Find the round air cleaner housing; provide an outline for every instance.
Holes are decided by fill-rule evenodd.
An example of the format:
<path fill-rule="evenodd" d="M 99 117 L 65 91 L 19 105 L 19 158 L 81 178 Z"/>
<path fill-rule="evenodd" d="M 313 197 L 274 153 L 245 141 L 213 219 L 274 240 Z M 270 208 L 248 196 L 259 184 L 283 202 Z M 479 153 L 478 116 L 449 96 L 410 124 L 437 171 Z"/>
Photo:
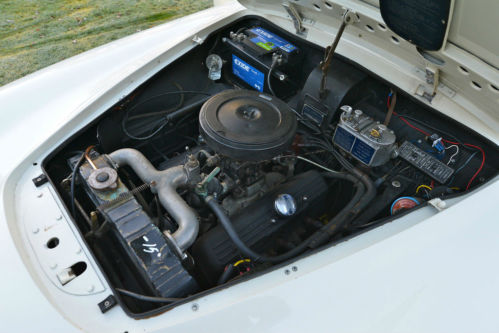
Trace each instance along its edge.
<path fill-rule="evenodd" d="M 246 90 L 228 90 L 217 94 L 204 103 L 200 111 L 199 118 L 200 132 L 208 145 L 218 153 L 239 160 L 257 161 L 269 159 L 285 151 L 293 141 L 297 126 L 296 116 L 287 104 L 275 97 L 254 91 Z"/>

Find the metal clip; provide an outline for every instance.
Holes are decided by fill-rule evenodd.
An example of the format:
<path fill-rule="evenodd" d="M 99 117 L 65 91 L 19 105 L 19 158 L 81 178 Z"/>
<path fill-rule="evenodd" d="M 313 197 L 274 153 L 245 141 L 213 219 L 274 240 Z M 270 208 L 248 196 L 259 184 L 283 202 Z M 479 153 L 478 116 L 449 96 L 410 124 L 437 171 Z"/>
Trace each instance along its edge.
<path fill-rule="evenodd" d="M 196 44 L 201 45 L 204 41 L 205 40 L 201 37 L 197 35 L 195 35 L 192 39 L 192 41 Z"/>
<path fill-rule="evenodd" d="M 439 198 L 435 198 L 430 200 L 429 199 L 428 203 L 440 212 L 447 208 L 447 203 Z"/>

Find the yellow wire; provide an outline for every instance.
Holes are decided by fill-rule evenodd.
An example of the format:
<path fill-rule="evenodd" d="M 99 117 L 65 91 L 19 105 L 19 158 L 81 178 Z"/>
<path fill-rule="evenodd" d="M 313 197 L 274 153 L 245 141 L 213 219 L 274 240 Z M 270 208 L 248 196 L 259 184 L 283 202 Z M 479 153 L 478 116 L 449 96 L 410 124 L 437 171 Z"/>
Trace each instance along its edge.
<path fill-rule="evenodd" d="M 251 260 L 249 259 L 243 259 L 241 260 L 240 260 L 233 264 L 235 265 L 232 266 L 236 267 L 240 264 L 244 262 L 251 262 Z"/>
<path fill-rule="evenodd" d="M 449 189 L 460 191 L 460 188 L 458 187 L 452 187 Z"/>
<path fill-rule="evenodd" d="M 431 191 L 432 189 L 430 186 L 426 185 L 421 185 L 417 187 L 416 192 L 417 194 L 421 188 L 425 188 Z"/>

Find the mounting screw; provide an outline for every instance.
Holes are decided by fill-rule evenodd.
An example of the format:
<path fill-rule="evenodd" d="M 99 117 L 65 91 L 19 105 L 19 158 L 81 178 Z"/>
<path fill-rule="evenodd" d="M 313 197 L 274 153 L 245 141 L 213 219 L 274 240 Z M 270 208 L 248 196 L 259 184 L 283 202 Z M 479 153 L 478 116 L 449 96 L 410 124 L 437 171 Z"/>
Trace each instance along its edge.
<path fill-rule="evenodd" d="M 43 194 L 42 192 L 38 194 L 37 197 L 40 198 L 44 195 Z"/>
<path fill-rule="evenodd" d="M 299 269 L 298 268 L 297 266 L 292 266 L 292 271 L 295 272 Z"/>
<path fill-rule="evenodd" d="M 62 220 L 62 216 L 60 214 L 57 218 L 56 216 L 56 220 L 58 221 Z"/>
<path fill-rule="evenodd" d="M 271 223 L 275 223 L 278 221 L 274 218 L 271 218 L 270 221 Z"/>
<path fill-rule="evenodd" d="M 40 229 L 36 227 L 37 228 L 35 228 L 31 231 L 35 234 L 37 234 L 40 230 Z"/>
<path fill-rule="evenodd" d="M 80 248 L 79 247 L 76 251 L 76 254 L 78 254 L 82 253 L 82 249 Z"/>
<path fill-rule="evenodd" d="M 51 269 L 53 269 L 57 268 L 57 263 L 52 263 L 50 266 Z"/>
<path fill-rule="evenodd" d="M 400 181 L 395 180 L 393 181 L 392 182 L 392 186 L 396 188 L 400 188 L 401 186 L 401 185 Z"/>
<path fill-rule="evenodd" d="M 193 312 L 194 311 L 198 311 L 199 307 L 200 306 L 196 303 L 194 303 L 191 308 Z"/>
<path fill-rule="evenodd" d="M 308 197 L 307 196 L 303 196 L 302 200 L 305 201 L 309 200 L 308 199 Z"/>
<path fill-rule="evenodd" d="M 290 273 L 290 270 L 288 269 L 287 269 L 283 272 L 287 275 L 291 274 Z"/>
<path fill-rule="evenodd" d="M 89 293 L 93 291 L 94 291 L 95 288 L 94 285 L 91 285 L 87 287 L 87 292 L 89 292 Z"/>

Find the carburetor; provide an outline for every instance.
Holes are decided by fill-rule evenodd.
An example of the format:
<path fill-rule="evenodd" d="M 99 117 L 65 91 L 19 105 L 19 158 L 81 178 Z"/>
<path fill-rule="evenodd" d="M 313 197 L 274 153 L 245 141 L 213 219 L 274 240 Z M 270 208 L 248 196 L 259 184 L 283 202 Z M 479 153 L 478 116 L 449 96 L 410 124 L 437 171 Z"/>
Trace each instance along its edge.
<path fill-rule="evenodd" d="M 354 110 L 351 106 L 345 105 L 341 107 L 342 113 L 334 134 L 333 141 L 336 145 L 367 166 L 379 166 L 388 162 L 390 158 L 395 157 L 395 147 L 396 135 L 386 126 L 381 124 L 365 114 L 360 110 Z"/>

